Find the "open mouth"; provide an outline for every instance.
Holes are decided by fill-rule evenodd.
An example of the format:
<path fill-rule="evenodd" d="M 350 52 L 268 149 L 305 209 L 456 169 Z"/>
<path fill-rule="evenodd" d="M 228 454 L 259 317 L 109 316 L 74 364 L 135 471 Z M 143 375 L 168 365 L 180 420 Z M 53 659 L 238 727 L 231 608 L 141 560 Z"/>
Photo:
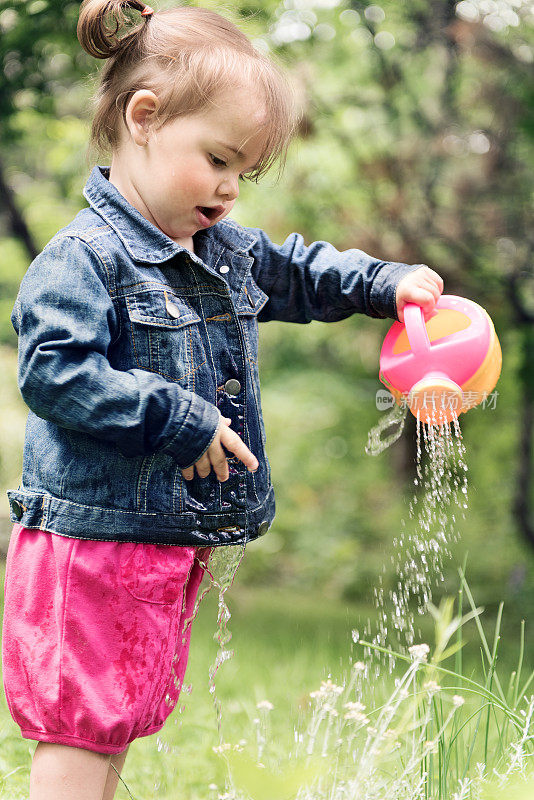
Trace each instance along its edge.
<path fill-rule="evenodd" d="M 211 224 L 219 217 L 223 214 L 225 209 L 223 205 L 219 205 L 214 207 L 209 207 L 197 206 L 196 209 L 197 215 L 202 225 L 206 226 Z"/>

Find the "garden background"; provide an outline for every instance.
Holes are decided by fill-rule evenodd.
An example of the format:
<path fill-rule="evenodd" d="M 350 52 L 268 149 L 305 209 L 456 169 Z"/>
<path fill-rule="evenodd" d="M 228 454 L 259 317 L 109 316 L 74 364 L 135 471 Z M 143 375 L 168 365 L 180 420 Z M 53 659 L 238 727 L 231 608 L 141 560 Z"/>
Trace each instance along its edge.
<path fill-rule="evenodd" d="M 463 519 L 458 516 L 458 538 L 434 592 L 435 600 L 458 591 L 457 569 L 467 555 L 468 582 L 488 621 L 505 601 L 503 641 L 517 643 L 520 619 L 526 619 L 526 660 L 534 664 L 534 637 L 530 622 L 534 609 L 534 236 L 532 208 L 534 133 L 534 4 L 526 0 L 383 0 L 378 4 L 345 0 L 240 0 L 231 4 L 203 3 L 233 17 L 262 48 L 278 58 L 290 75 L 302 105 L 302 120 L 281 179 L 267 175 L 258 185 L 244 184 L 232 216 L 241 224 L 260 226 L 278 243 L 296 229 L 308 242 L 324 238 L 342 249 L 356 247 L 386 260 L 428 264 L 444 277 L 446 293 L 468 296 L 486 308 L 493 320 L 503 349 L 503 369 L 494 402 L 463 415 L 461 425 L 467 451 L 469 506 Z M 236 673 L 244 693 L 294 698 L 314 669 L 319 680 L 349 653 L 350 629 L 373 614 L 373 589 L 380 572 L 387 591 L 396 581 L 389 554 L 415 488 L 415 426 L 410 414 L 401 440 L 376 458 L 365 454 L 368 433 L 384 412 L 376 406 L 378 354 L 390 322 L 355 316 L 341 323 L 298 326 L 272 322 L 261 326 L 260 369 L 269 452 L 277 497 L 277 517 L 269 535 L 249 546 L 235 586 L 227 596 L 233 614 L 236 661 L 221 668 L 221 694 L 232 698 Z M 81 192 L 93 162 L 85 154 L 98 64 L 80 49 L 75 33 L 79 4 L 60 0 L 0 0 L 0 330 L 0 520 L 4 553 L 10 528 L 6 490 L 19 484 L 26 409 L 16 387 L 16 337 L 9 318 L 20 280 L 34 255 L 85 203 Z M 2 769 L 14 768 L 27 758 L 27 746 L 17 742 L 6 713 L 5 733 L 12 749 L 4 750 Z M 199 624 L 213 631 L 216 608 L 209 600 Z M 206 712 L 205 729 L 215 732 L 213 718 Z M 250 648 L 265 661 L 252 664 Z"/>

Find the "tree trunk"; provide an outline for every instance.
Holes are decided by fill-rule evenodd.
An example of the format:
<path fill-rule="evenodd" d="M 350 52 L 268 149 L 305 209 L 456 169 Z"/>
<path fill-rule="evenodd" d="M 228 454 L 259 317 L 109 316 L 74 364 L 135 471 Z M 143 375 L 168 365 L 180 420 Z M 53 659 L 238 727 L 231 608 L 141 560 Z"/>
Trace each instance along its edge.
<path fill-rule="evenodd" d="M 17 206 L 14 193 L 6 178 L 4 165 L 0 157 L 0 208 L 4 211 L 7 216 L 8 224 L 8 229 L 12 235 L 22 243 L 32 260 L 36 257 L 39 251 L 31 233 L 22 214 Z"/>
<path fill-rule="evenodd" d="M 523 321 L 523 338 L 522 364 L 519 374 L 521 390 L 520 405 L 522 412 L 520 417 L 521 427 L 519 433 L 517 482 L 513 509 L 518 527 L 526 541 L 534 548 L 534 511 L 532 507 L 533 459 L 534 409 L 534 325 L 533 321 Z"/>

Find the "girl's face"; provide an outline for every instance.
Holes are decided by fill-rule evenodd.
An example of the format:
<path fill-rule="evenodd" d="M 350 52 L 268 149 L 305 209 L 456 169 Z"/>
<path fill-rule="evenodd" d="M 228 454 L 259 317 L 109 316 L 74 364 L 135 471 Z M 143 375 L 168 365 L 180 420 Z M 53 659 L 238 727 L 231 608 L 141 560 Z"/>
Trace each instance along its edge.
<path fill-rule="evenodd" d="M 209 106 L 200 113 L 175 118 L 157 130 L 150 129 L 147 124 L 150 111 L 154 109 L 154 93 L 142 89 L 133 95 L 127 108 L 127 123 L 130 136 L 114 157 L 111 166 L 110 180 L 136 209 L 174 241 L 193 251 L 193 235 L 198 231 L 209 227 L 226 216 L 231 210 L 239 193 L 239 178 L 255 166 L 261 154 L 264 136 L 265 109 L 250 89 L 235 89 L 219 97 L 216 106 Z"/>

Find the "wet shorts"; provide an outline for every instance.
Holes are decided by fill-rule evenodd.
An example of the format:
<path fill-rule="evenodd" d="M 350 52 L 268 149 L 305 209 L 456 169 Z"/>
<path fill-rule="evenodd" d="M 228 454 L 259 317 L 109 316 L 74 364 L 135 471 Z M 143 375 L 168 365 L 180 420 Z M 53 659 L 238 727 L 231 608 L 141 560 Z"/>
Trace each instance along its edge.
<path fill-rule="evenodd" d="M 3 679 L 10 712 L 25 738 L 74 746 L 106 754 L 120 753 L 133 739 L 159 731 L 176 704 L 187 664 L 191 625 L 197 594 L 204 570 L 200 562 L 207 559 L 210 550 L 188 547 L 78 540 L 14 524 L 7 560 L 3 633 Z"/>

